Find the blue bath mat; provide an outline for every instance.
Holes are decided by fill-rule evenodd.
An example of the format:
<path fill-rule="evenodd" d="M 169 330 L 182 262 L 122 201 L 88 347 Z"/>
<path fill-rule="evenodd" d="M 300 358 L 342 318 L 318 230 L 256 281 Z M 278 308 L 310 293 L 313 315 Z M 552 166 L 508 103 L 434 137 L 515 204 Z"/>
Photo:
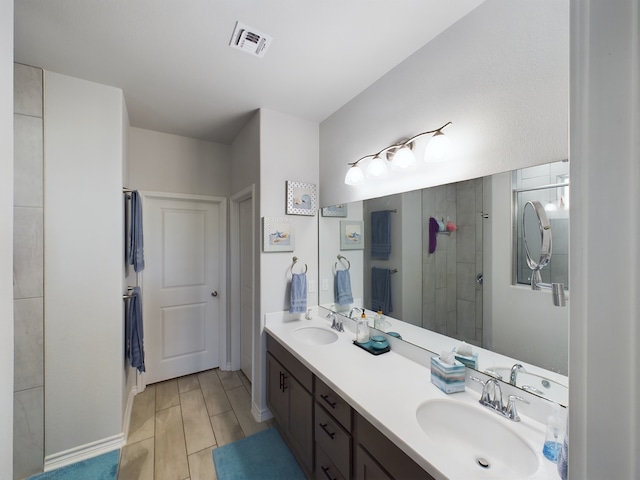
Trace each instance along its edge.
<path fill-rule="evenodd" d="M 270 428 L 263 431 L 230 444 L 219 447 L 213 450 L 213 458 L 218 480 L 280 480 L 284 479 L 291 480 L 305 480 L 305 475 L 281 437 L 276 428 Z"/>
<path fill-rule="evenodd" d="M 50 471 L 29 477 L 30 480 L 117 480 L 118 468 L 120 454 L 120 450 L 116 450 L 111 452 Z"/>

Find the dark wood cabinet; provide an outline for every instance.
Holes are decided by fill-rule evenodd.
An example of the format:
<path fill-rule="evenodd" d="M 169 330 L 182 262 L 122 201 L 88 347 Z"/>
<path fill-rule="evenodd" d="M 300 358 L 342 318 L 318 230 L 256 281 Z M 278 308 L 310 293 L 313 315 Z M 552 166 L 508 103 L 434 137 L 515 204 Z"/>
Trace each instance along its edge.
<path fill-rule="evenodd" d="M 274 345 L 268 341 L 267 367 L 267 402 L 284 437 L 297 459 L 308 472 L 313 471 L 313 398 L 312 394 L 313 376 L 309 370 L 278 344 Z M 301 378 L 296 377 L 292 372 L 296 372 Z"/>
<path fill-rule="evenodd" d="M 271 336 L 267 334 L 267 403 L 288 445 L 309 476 L 313 475 L 318 480 L 390 480 L 397 479 L 434 480 L 431 476 L 374 426 L 358 413 L 330 387 L 313 373 Z"/>

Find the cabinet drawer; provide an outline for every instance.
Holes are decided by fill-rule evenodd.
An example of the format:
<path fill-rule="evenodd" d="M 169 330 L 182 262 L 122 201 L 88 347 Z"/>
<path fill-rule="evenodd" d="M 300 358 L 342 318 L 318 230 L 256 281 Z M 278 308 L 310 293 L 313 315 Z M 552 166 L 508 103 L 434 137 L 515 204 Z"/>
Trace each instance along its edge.
<path fill-rule="evenodd" d="M 296 358 L 284 347 L 276 340 L 267 333 L 267 349 L 282 365 L 286 369 L 295 377 L 306 390 L 311 393 L 313 391 L 312 387 L 313 383 L 313 375 L 309 369 Z"/>
<path fill-rule="evenodd" d="M 328 456 L 332 463 L 337 467 L 339 472 L 346 478 L 350 478 L 352 452 L 351 435 L 320 406 L 316 402 L 315 407 L 315 426 L 314 426 L 316 445 L 320 447 Z"/>
<path fill-rule="evenodd" d="M 346 480 L 341 474 L 325 452 L 316 443 L 316 461 L 315 476 L 316 480 Z"/>
<path fill-rule="evenodd" d="M 345 401 L 320 379 L 316 377 L 316 382 L 315 397 L 317 402 L 327 410 L 347 431 L 351 432 L 352 418 L 352 410 L 348 403 Z"/>

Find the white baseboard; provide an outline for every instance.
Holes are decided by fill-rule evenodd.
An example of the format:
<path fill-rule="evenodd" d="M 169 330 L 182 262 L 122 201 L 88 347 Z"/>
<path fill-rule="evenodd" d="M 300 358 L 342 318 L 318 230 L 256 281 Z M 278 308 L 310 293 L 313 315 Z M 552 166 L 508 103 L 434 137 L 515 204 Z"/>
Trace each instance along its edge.
<path fill-rule="evenodd" d="M 260 409 L 256 404 L 252 402 L 252 406 L 251 411 L 252 415 L 257 422 L 262 422 L 271 419 L 273 416 L 271 412 L 268 408 Z"/>
<path fill-rule="evenodd" d="M 136 386 L 133 386 L 129 391 L 128 397 L 123 420 L 123 441 L 125 442 L 128 437 L 128 433 L 130 425 L 133 403 L 138 390 Z"/>
<path fill-rule="evenodd" d="M 117 435 L 93 442 L 45 457 L 44 462 L 44 471 L 46 472 L 104 454 L 121 448 L 124 443 L 124 436 L 122 433 Z"/>

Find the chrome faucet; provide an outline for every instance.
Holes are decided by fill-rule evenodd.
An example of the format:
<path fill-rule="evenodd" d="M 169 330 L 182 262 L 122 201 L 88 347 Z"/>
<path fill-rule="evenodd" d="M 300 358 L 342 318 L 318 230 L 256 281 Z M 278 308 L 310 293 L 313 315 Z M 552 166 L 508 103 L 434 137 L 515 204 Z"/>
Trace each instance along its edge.
<path fill-rule="evenodd" d="M 510 382 L 508 382 L 512 385 L 517 386 L 517 375 L 519 371 L 527 372 L 526 371 L 522 364 L 517 363 L 512 366 L 510 376 Z"/>
<path fill-rule="evenodd" d="M 337 313 L 331 312 L 327 315 L 327 318 L 331 318 L 332 319 L 332 323 L 331 328 L 335 330 L 340 332 L 344 332 L 344 328 L 342 320 L 343 319 L 336 314 Z"/>
<path fill-rule="evenodd" d="M 354 311 L 359 311 L 363 313 L 364 313 L 365 310 L 362 308 L 356 307 L 352 307 L 349 313 L 349 318 L 353 318 L 352 317 Z"/>
<path fill-rule="evenodd" d="M 483 386 L 480 400 L 479 401 L 480 404 L 513 421 L 520 421 L 515 402 L 517 401 L 521 401 L 528 404 L 529 402 L 524 398 L 514 395 L 509 395 L 506 407 L 503 405 L 502 392 L 498 379 L 493 378 L 483 381 L 476 377 L 470 376 L 471 380 L 478 382 Z"/>

